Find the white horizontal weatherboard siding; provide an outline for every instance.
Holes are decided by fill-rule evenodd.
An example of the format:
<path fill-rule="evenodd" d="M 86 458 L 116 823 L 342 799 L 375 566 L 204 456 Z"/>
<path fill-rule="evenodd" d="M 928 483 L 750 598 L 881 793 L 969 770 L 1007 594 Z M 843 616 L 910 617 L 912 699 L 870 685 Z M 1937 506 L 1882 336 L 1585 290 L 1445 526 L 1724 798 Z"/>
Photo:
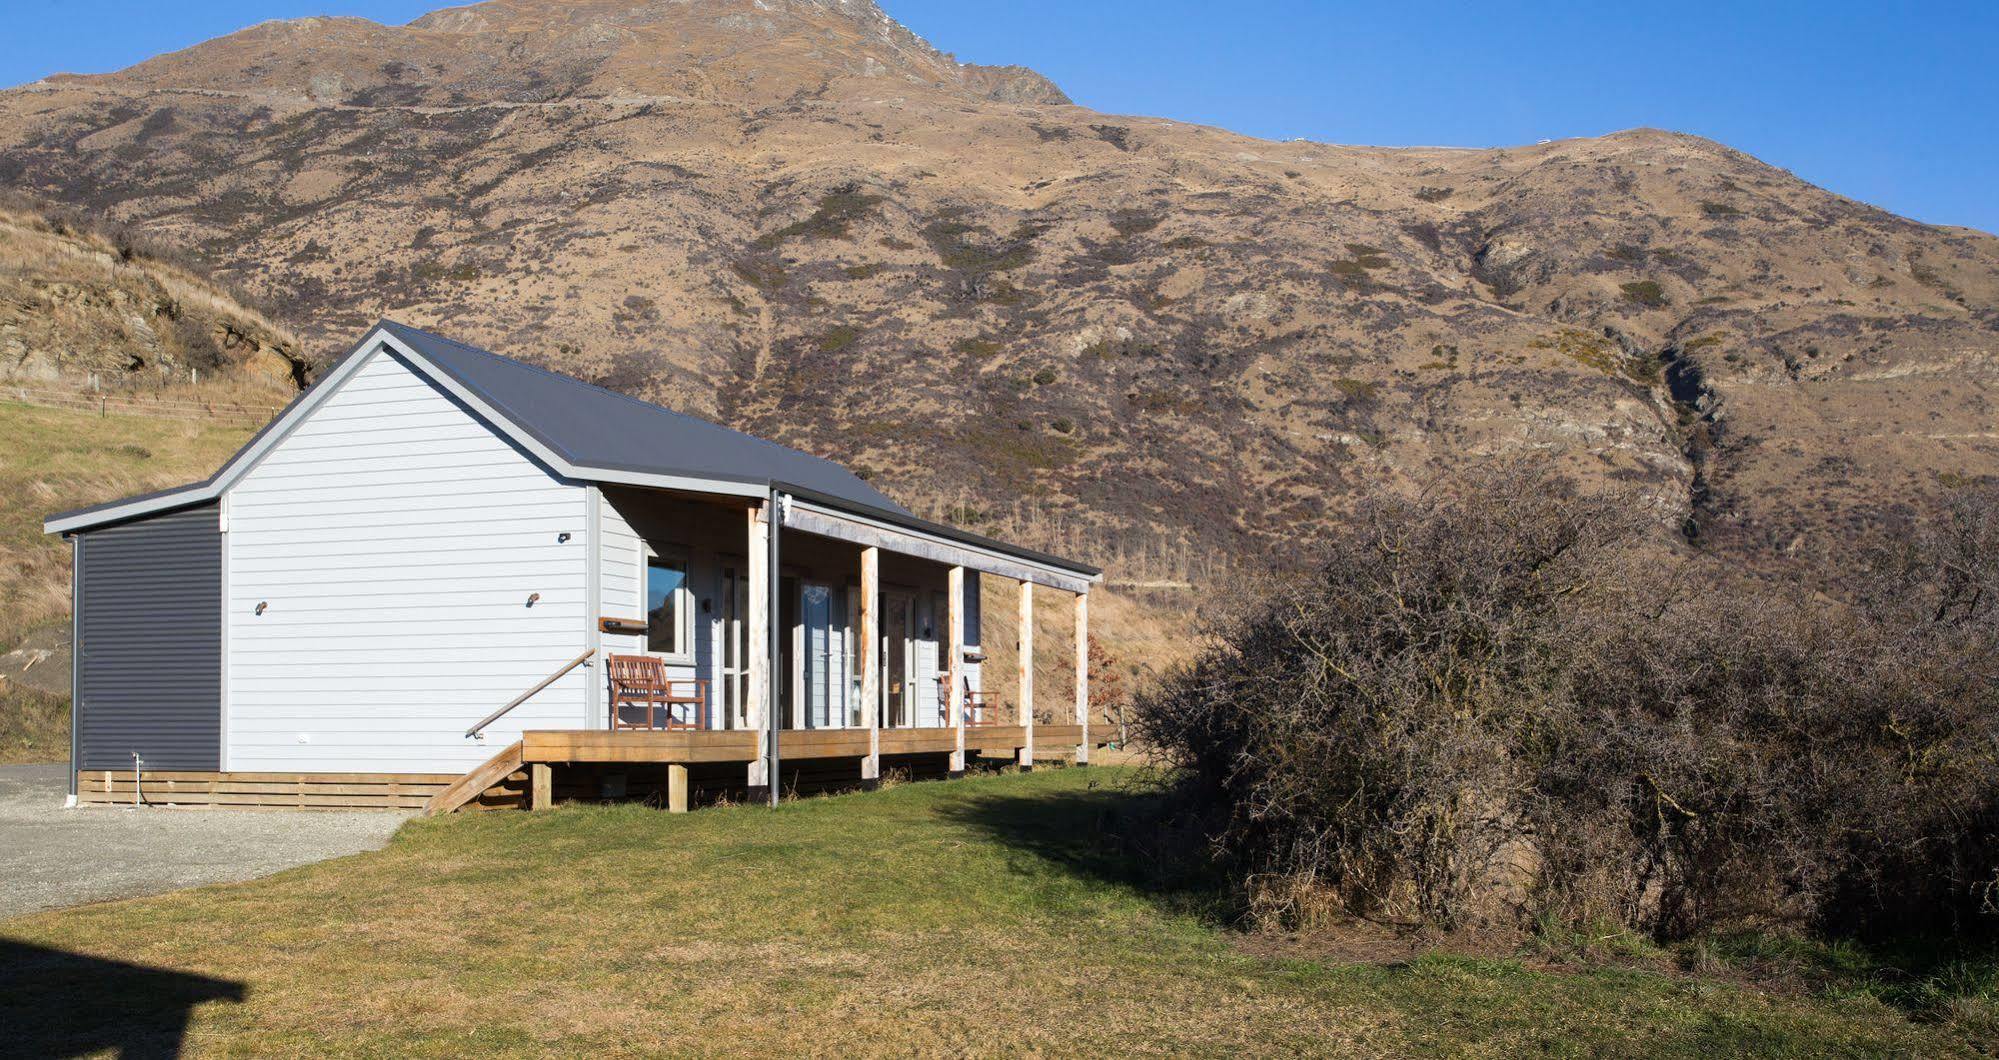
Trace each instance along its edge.
<path fill-rule="evenodd" d="M 603 616 L 647 621 L 645 576 L 647 541 L 611 499 L 599 494 L 600 601 Z M 685 548 L 672 541 L 653 542 L 656 551 L 662 549 L 688 563 L 689 592 L 695 601 L 710 601 L 709 613 L 695 613 L 693 663 L 673 663 L 666 666 L 668 677 L 677 680 L 702 679 L 708 681 L 708 725 L 722 727 L 720 691 L 715 667 L 720 634 L 720 564 L 710 551 Z M 604 655 L 648 653 L 648 639 L 645 634 L 602 634 Z M 589 699 L 592 716 L 586 728 L 605 725 L 609 716 L 608 682 L 601 680 Z M 721 519 L 726 513 L 716 511 L 711 517 Z"/>
<path fill-rule="evenodd" d="M 228 769 L 242 771 L 355 772 L 449 772 L 469 769 L 530 728 L 573 728 L 591 668 L 577 669 L 488 728 L 484 743 L 465 738 L 463 730 L 585 650 L 586 489 L 552 474 L 390 353 L 378 351 L 229 491 L 228 564 Z"/>

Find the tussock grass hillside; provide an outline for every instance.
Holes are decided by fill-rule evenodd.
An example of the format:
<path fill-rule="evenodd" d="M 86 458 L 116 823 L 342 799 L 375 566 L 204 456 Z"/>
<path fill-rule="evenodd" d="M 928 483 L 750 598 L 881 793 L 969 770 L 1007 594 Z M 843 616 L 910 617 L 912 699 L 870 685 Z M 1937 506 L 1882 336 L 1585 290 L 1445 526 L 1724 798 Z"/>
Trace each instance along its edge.
<path fill-rule="evenodd" d="M 27 688 L 0 687 L 0 765 L 67 761 L 69 749 L 69 702 L 67 697 L 51 695 Z"/>
<path fill-rule="evenodd" d="M 0 392 L 0 434 L 9 441 L 0 459 L 0 603 L 0 645 L 13 646 L 28 629 L 66 619 L 69 606 L 69 551 L 63 540 L 42 533 L 42 520 L 49 514 L 204 478 L 247 440 L 252 430 L 239 426 L 133 416 L 106 416 L 29 406 L 5 400 Z"/>
<path fill-rule="evenodd" d="M 1679 972 L 1670 963 L 1582 964 L 1539 956 L 1464 958 L 1404 949 L 1393 962 L 1347 963 L 1260 946 L 1213 920 L 1199 878 L 1169 884 L 1122 852 L 1153 823 L 1154 799 L 1127 771 L 1071 769 L 896 786 L 882 792 L 669 816 L 640 806 L 466 815 L 409 823 L 386 849 L 257 881 L 37 915 L 0 924 L 0 1020 L 29 1052 L 62 1052 L 94 1038 L 101 1020 L 151 1030 L 157 1047 L 190 1004 L 189 1052 L 244 1055 L 913 1054 L 1201 1055 L 1514 1053 L 1683 1055 L 1972 1054 L 1966 1023 L 1919 1022 L 1867 992 L 1766 991 L 1743 986 L 1735 967 Z"/>
<path fill-rule="evenodd" d="M 1090 593 L 1089 629 L 1100 654 L 1091 669 L 1091 707 L 1092 725 L 1123 722 L 1130 692 L 1156 672 L 1191 659 L 1200 644 L 1197 609 L 1217 591 L 1216 586 L 1163 591 L 1097 588 Z M 1059 591 L 1038 588 L 1034 595 L 1034 711 L 1042 722 L 1070 722 L 1075 716 L 1075 629 L 1073 596 Z M 996 576 L 981 579 L 982 648 L 986 654 L 981 687 L 1001 705 L 1002 715 L 1010 720 L 1017 715 L 1018 693 L 1019 591 L 1017 583 Z"/>
<path fill-rule="evenodd" d="M 9 402 L 0 391 L 0 436 L 8 440 L 0 455 L 0 654 L 39 628 L 66 624 L 70 606 L 70 546 L 42 532 L 42 521 L 49 514 L 200 479 L 211 472 L 250 437 L 250 428 L 227 423 L 84 413 Z M 66 697 L 53 696 L 0 679 L 0 763 L 66 760 L 68 752 L 68 711 Z"/>

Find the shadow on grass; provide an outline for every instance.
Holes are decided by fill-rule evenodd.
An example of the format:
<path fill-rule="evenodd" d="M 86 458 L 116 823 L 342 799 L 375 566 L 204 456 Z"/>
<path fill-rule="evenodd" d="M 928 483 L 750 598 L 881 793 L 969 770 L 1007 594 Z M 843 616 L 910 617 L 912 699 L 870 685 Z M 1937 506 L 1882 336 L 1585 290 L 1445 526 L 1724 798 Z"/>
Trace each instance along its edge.
<path fill-rule="evenodd" d="M 1200 855 L 1204 846 L 1199 837 L 1172 822 L 1167 794 L 1147 782 L 1126 780 L 1095 784 L 1085 790 L 1059 792 L 983 793 L 941 810 L 946 819 L 975 828 L 1005 846 L 1034 856 L 1069 873 L 1140 893 L 1177 912 L 1190 913 L 1219 921 L 1232 919 L 1236 911 L 1222 875 Z"/>
<path fill-rule="evenodd" d="M 1754 932 L 1724 933 L 1701 940 L 1687 954 L 1692 964 L 1702 957 L 1736 967 L 1760 978 L 1797 980 L 1830 997 L 1869 996 L 1919 1019 L 1970 1018 L 1999 1033 L 1999 940 L 1986 929 L 1959 933 L 1925 932 L 1822 938 Z"/>
<path fill-rule="evenodd" d="M 112 1053 L 127 1059 L 178 1057 L 193 1008 L 211 1001 L 241 1002 L 248 992 L 242 983 L 73 953 L 0 938 L 0 1051 L 10 1055 L 44 1057 Z"/>

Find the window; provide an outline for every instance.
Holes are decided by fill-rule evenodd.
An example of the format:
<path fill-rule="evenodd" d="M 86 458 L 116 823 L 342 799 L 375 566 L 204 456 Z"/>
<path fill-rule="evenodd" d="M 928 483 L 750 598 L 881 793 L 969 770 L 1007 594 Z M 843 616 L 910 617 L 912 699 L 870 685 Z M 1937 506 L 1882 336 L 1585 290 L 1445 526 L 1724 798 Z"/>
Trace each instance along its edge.
<path fill-rule="evenodd" d="M 682 557 L 650 555 L 646 561 L 646 578 L 647 651 L 682 661 L 692 661 L 692 594 L 688 584 L 687 563 Z"/>

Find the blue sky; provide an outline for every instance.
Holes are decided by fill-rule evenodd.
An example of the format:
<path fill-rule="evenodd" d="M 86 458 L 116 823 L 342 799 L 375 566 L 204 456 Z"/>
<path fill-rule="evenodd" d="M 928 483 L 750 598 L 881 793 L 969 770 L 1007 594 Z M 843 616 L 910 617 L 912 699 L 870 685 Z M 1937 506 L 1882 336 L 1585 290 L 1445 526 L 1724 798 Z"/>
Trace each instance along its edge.
<path fill-rule="evenodd" d="M 1109 112 L 1167 116 L 1274 138 L 1304 137 L 1343 143 L 1499 146 L 1648 125 L 1701 134 L 1737 147 L 1833 190 L 1927 222 L 1999 229 L 1999 4 L 1829 0 L 1812 3 L 1425 3 L 1196 2 L 1192 0 L 1013 1 L 883 0 L 890 14 L 965 61 L 1028 64 L 1055 79 L 1080 103 Z M 111 70 L 263 19 L 345 13 L 400 23 L 443 3 L 389 0 L 0 0 L 0 84 L 17 84 L 57 71 Z"/>

